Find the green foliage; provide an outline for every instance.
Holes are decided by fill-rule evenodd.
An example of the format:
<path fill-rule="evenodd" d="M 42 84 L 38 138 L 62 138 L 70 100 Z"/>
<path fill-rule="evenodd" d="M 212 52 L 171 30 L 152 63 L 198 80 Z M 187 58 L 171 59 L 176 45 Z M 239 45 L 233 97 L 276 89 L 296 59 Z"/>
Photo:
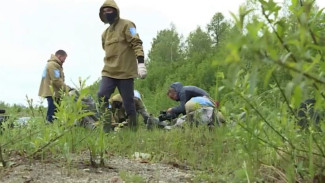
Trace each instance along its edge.
<path fill-rule="evenodd" d="M 235 17 L 237 29 L 241 30 L 242 34 L 232 39 L 235 41 L 230 41 L 227 46 L 228 50 L 228 55 L 226 59 L 228 63 L 228 70 L 224 84 L 232 91 L 227 94 L 227 103 L 224 104 L 227 112 L 235 101 L 242 104 L 233 106 L 235 107 L 242 108 L 250 117 L 240 126 L 256 138 L 274 148 L 278 151 L 279 147 L 283 147 L 287 146 L 286 152 L 288 156 L 284 160 L 289 162 L 283 171 L 286 172 L 286 180 L 290 182 L 298 180 L 297 172 L 307 179 L 311 179 L 315 173 L 315 162 L 313 159 L 321 158 L 304 152 L 315 152 L 315 149 L 306 149 L 296 143 L 304 138 L 304 143 L 314 146 L 319 146 L 318 142 L 311 142 L 310 137 L 292 131 L 295 127 L 296 114 L 294 109 L 299 107 L 300 103 L 305 99 L 323 95 L 324 85 L 323 70 L 321 66 L 323 61 L 324 46 L 320 44 L 322 32 L 313 23 L 320 21 L 318 18 L 324 16 L 322 12 L 314 8 L 313 1 L 304 1 L 303 5 L 296 1 L 292 1 L 289 11 L 289 17 L 280 16 L 281 7 L 273 1 L 268 1 L 258 0 L 261 6 L 261 10 L 260 14 L 263 18 L 259 16 L 247 17 L 252 19 L 244 20 L 252 10 L 242 9 L 239 17 Z M 299 154 L 310 161 L 297 160 L 296 153 Z M 324 98 L 319 96 L 318 103 L 324 103 Z M 318 148 L 319 152 L 323 152 L 323 148 Z M 320 107 L 320 111 L 324 111 L 324 107 Z M 259 132 L 259 126 L 264 126 Z M 312 126 L 310 130 L 316 130 Z M 309 172 L 307 173 L 307 167 L 309 167 Z"/>
<path fill-rule="evenodd" d="M 227 124 L 210 131 L 206 127 L 192 128 L 188 126 L 170 131 L 157 130 L 148 131 L 141 127 L 136 134 L 124 129 L 117 133 L 104 134 L 101 126 L 91 131 L 74 125 L 77 120 L 90 113 L 83 111 L 80 100 L 65 96 L 58 107 L 57 120 L 51 125 L 44 123 L 44 108 L 33 107 L 33 102 L 29 101 L 29 107 L 24 109 L 17 106 L 9 107 L 1 103 L 0 106 L 7 107 L 12 116 L 19 116 L 21 112 L 27 112 L 32 117 L 27 126 L 11 129 L 8 124 L 15 121 L 13 117 L 4 126 L 5 130 L 0 136 L 0 163 L 8 162 L 11 152 L 18 151 L 32 159 L 58 158 L 63 156 L 70 165 L 71 154 L 85 151 L 90 154 L 90 163 L 95 166 L 104 165 L 104 161 L 111 153 L 131 157 L 136 152 L 150 153 L 151 157 L 150 162 L 160 162 L 191 169 L 196 172 L 193 182 L 311 182 L 316 175 L 324 174 L 325 142 L 323 133 L 325 126 L 323 118 L 318 129 L 312 125 L 304 131 L 297 126 L 297 108 L 304 99 L 316 98 L 315 109 L 321 111 L 325 110 L 324 93 L 324 58 L 325 44 L 324 21 L 325 14 L 310 0 L 304 1 L 292 0 L 283 7 L 273 1 L 252 0 L 240 8 L 238 17 L 233 14 L 234 25 L 225 20 L 221 13 L 216 13 L 209 24 L 207 33 L 199 27 L 187 37 L 185 45 L 173 26 L 169 29 L 159 31 L 149 52 L 148 75 L 144 80 L 139 79 L 135 80 L 135 88 L 140 91 L 149 112 L 156 115 L 162 110 L 178 104 L 165 96 L 170 83 L 178 81 L 186 85 L 195 85 L 208 91 L 212 97 L 221 103 L 220 109 L 227 119 Z M 86 88 L 80 81 L 81 97 L 89 94 L 97 100 L 98 81 Z M 144 182 L 143 178 L 126 172 L 120 172 L 122 179 L 132 182 Z"/>
<path fill-rule="evenodd" d="M 166 29 L 158 32 L 157 38 L 154 38 L 152 43 L 152 47 L 148 55 L 150 61 L 159 62 L 165 63 L 165 64 L 173 62 L 179 60 L 181 55 L 180 42 L 180 38 L 177 32 L 176 31 L 175 26 L 171 25 L 171 29 Z"/>
<path fill-rule="evenodd" d="M 199 26 L 195 31 L 190 33 L 188 38 L 186 42 L 187 42 L 187 56 L 196 59 L 200 59 L 200 57 L 204 57 L 203 58 L 207 57 L 211 53 L 212 47 L 212 41 L 208 33 L 204 32 Z"/>
<path fill-rule="evenodd" d="M 229 22 L 225 20 L 225 18 L 222 13 L 219 12 L 215 14 L 210 22 L 207 26 L 208 31 L 211 36 L 212 39 L 215 46 L 218 46 L 222 40 L 224 40 L 227 35 L 228 31 L 228 30 L 230 27 L 230 23 L 227 23 Z"/>

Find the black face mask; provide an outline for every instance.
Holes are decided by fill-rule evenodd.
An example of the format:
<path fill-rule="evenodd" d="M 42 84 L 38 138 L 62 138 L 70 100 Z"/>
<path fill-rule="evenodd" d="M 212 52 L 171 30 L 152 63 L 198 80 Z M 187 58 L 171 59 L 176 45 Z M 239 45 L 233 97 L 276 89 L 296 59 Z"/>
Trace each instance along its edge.
<path fill-rule="evenodd" d="M 106 13 L 104 14 L 106 19 L 109 24 L 112 24 L 115 20 L 117 16 L 117 12 L 115 11 L 111 13 Z"/>

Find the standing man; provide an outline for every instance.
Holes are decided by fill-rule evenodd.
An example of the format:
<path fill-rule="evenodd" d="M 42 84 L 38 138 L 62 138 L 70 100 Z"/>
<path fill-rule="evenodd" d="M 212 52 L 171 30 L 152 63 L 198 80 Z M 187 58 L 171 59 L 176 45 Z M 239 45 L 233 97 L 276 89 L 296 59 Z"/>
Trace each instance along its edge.
<path fill-rule="evenodd" d="M 147 71 L 144 62 L 144 55 L 142 43 L 136 30 L 136 27 L 134 23 L 128 20 L 120 18 L 120 11 L 114 0 L 106 0 L 100 9 L 99 16 L 102 22 L 111 25 L 102 33 L 102 48 L 105 50 L 104 65 L 102 72 L 102 78 L 98 93 L 98 97 L 101 104 L 100 112 L 103 120 L 104 120 L 104 131 L 107 132 L 110 130 L 111 120 L 110 112 L 108 112 L 109 101 L 108 101 L 111 95 L 117 87 L 122 97 L 124 106 L 130 123 L 129 125 L 132 130 L 136 130 L 137 123 L 137 119 L 134 101 L 134 78 L 138 77 L 143 79 L 146 77 Z"/>
<path fill-rule="evenodd" d="M 42 77 L 42 78 L 39 90 L 39 96 L 47 98 L 48 106 L 46 120 L 51 123 L 53 122 L 53 116 L 56 111 L 57 110 L 54 102 L 59 103 L 60 99 L 61 92 L 65 92 L 70 90 L 69 86 L 65 84 L 64 79 L 63 67 L 62 66 L 65 61 L 67 57 L 67 53 L 63 50 L 58 50 L 55 54 L 55 55 L 52 54 L 50 59 L 47 62 L 47 64 L 43 72 Z"/>

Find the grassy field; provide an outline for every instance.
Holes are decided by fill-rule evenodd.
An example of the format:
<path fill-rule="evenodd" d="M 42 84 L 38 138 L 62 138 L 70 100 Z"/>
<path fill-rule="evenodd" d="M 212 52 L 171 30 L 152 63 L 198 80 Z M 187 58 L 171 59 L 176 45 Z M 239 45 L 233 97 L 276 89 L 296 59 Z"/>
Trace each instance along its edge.
<path fill-rule="evenodd" d="M 149 163 L 158 163 L 169 164 L 196 172 L 192 182 L 311 182 L 319 176 L 324 175 L 325 160 L 324 145 L 324 133 L 311 129 L 307 132 L 298 130 L 290 120 L 289 115 L 285 121 L 283 116 L 276 118 L 272 121 L 267 120 L 263 122 L 262 118 L 257 115 L 250 114 L 240 118 L 235 116 L 227 115 L 227 123 L 210 131 L 206 126 L 195 127 L 185 126 L 185 128 L 168 131 L 160 129 L 148 130 L 141 123 L 138 132 L 132 132 L 127 128 L 123 128 L 118 132 L 105 134 L 102 129 L 100 121 L 97 128 L 92 130 L 76 126 L 75 121 L 90 113 L 83 112 L 80 100 L 74 102 L 66 97 L 62 102 L 57 115 L 57 120 L 52 124 L 45 123 L 44 118 L 45 109 L 41 107 L 31 107 L 18 111 L 11 108 L 11 117 L 6 123 L 14 123 L 14 117 L 21 113 L 32 117 L 26 125 L 7 128 L 4 123 L 0 139 L 0 169 L 10 168 L 11 164 L 21 159 L 28 161 L 45 160 L 53 163 L 59 161 L 67 166 L 74 163 L 72 157 L 81 153 L 86 153 L 89 157 L 88 164 L 93 167 L 105 167 L 105 160 L 109 159 L 111 155 L 130 157 L 136 152 L 150 154 Z M 273 123 L 279 120 L 283 123 Z"/>

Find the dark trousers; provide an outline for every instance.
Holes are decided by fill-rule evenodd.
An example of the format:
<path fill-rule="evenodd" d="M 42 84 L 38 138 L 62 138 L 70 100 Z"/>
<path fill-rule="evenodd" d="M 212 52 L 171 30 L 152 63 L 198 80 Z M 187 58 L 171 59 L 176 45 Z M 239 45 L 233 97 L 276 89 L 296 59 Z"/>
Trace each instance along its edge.
<path fill-rule="evenodd" d="M 99 90 L 97 94 L 98 94 L 99 101 L 102 102 L 103 99 L 104 101 L 104 106 L 105 104 L 108 108 L 108 100 L 114 92 L 116 87 L 117 87 L 120 94 L 122 98 L 124 107 L 126 112 L 128 116 L 132 116 L 136 115 L 136 113 L 134 101 L 134 80 L 133 78 L 127 79 L 116 79 L 103 76 L 100 85 Z"/>
<path fill-rule="evenodd" d="M 53 122 L 53 117 L 55 112 L 57 112 L 57 108 L 54 103 L 53 97 L 49 96 L 47 97 L 46 98 L 48 103 L 48 107 L 47 112 L 46 120 L 51 123 Z M 55 99 L 56 102 L 59 103 L 59 99 Z"/>

